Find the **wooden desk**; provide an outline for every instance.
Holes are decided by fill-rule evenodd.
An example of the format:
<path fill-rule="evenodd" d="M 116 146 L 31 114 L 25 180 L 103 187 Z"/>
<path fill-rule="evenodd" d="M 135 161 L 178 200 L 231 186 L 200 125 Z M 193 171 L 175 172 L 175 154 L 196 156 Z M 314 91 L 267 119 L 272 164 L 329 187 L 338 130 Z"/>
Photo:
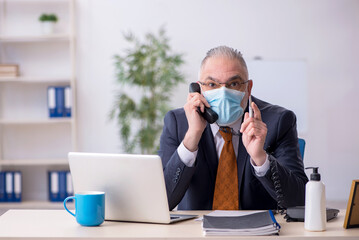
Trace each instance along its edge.
<path fill-rule="evenodd" d="M 146 238 L 159 239 L 193 239 L 208 238 L 212 239 L 235 238 L 240 238 L 242 237 L 204 237 L 200 221 L 190 220 L 169 225 L 105 221 L 100 227 L 83 227 L 79 225 L 73 217 L 64 210 L 10 210 L 0 217 L 0 238 L 11 238 L 15 239 L 34 238 L 45 238 L 68 239 L 86 238 L 107 239 L 115 238 L 122 239 L 142 239 Z M 280 214 L 275 216 L 282 227 L 279 236 L 246 237 L 241 238 L 261 239 L 288 239 L 292 240 L 305 238 L 326 239 L 359 239 L 359 229 L 352 229 L 346 230 L 342 227 L 344 219 L 345 211 L 341 209 L 339 217 L 327 223 L 327 230 L 323 232 L 309 232 L 304 230 L 304 223 L 287 223 Z M 175 213 L 203 215 L 210 212 L 208 211 L 180 211 Z"/>

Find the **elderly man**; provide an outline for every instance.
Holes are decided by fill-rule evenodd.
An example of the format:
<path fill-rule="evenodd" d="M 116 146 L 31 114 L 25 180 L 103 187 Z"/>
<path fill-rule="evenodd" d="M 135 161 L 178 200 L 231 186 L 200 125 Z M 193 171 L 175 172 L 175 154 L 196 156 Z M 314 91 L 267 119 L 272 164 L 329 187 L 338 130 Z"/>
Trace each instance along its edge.
<path fill-rule="evenodd" d="M 284 208 L 299 205 L 304 205 L 305 185 L 308 180 L 304 172 L 303 163 L 299 152 L 295 114 L 283 108 L 252 97 L 251 108 L 248 106 L 254 81 L 248 79 L 248 72 L 246 64 L 240 52 L 225 45 L 209 50 L 201 64 L 198 83 L 201 87 L 201 93 L 189 93 L 184 107 L 170 111 L 165 115 L 163 132 L 161 137 L 159 154 L 162 158 L 169 206 L 170 210 L 178 205 L 178 209 L 185 210 L 198 210 L 221 209 L 225 210 L 248 209 L 275 209 L 279 206 Z M 205 112 L 205 107 L 210 108 L 218 114 L 219 118 L 215 123 L 209 124 L 197 111 Z M 248 109 L 253 109 L 253 114 L 249 114 Z"/>

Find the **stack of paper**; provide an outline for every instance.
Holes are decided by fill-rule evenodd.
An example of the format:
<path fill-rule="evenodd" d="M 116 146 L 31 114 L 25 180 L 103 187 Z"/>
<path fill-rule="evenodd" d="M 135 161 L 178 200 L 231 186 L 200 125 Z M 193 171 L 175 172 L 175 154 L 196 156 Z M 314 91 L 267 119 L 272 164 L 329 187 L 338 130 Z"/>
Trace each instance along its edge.
<path fill-rule="evenodd" d="M 249 235 L 267 235 L 278 234 L 280 226 L 276 221 L 274 216 L 271 211 L 254 211 L 250 212 L 238 211 L 215 211 L 207 215 L 204 215 L 203 220 L 203 231 L 206 236 L 215 235 L 219 236 L 220 235 Z"/>

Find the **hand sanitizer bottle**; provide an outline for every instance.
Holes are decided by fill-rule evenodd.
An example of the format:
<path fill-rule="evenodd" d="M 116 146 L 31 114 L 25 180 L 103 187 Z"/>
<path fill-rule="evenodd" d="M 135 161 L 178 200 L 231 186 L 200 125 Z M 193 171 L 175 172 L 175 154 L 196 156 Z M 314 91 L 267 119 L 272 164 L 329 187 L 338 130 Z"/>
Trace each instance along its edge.
<path fill-rule="evenodd" d="M 306 184 L 305 205 L 305 222 L 304 226 L 306 230 L 311 231 L 325 231 L 326 227 L 326 204 L 325 189 L 325 185 L 321 181 L 321 177 L 318 171 L 318 167 L 309 167 L 308 169 L 313 169 L 313 173 L 310 176 L 310 181 Z"/>

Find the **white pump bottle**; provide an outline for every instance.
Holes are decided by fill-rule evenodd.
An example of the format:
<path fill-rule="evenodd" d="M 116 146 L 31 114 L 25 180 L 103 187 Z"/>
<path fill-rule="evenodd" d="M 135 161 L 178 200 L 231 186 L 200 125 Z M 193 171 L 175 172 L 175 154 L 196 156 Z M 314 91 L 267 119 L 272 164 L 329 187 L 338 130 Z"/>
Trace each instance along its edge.
<path fill-rule="evenodd" d="M 325 189 L 325 185 L 321 182 L 321 178 L 317 167 L 311 167 L 305 169 L 313 169 L 313 172 L 310 176 L 310 181 L 306 184 L 305 205 L 305 222 L 304 226 L 306 230 L 311 231 L 326 231 L 326 204 Z"/>

